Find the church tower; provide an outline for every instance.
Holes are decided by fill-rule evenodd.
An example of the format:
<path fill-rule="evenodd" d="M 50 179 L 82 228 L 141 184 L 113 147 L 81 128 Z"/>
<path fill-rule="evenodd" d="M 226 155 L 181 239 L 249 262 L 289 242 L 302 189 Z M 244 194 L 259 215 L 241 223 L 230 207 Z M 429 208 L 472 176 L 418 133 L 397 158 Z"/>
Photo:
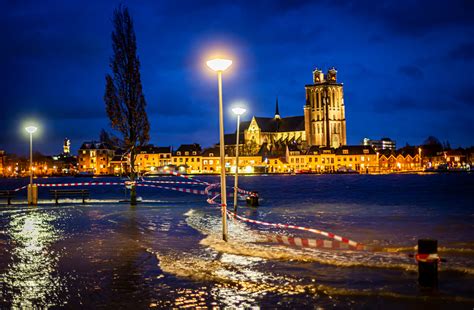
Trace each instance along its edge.
<path fill-rule="evenodd" d="M 276 106 L 274 119 L 280 119 L 281 117 L 279 111 L 278 100 L 278 96 L 276 99 Z"/>
<path fill-rule="evenodd" d="M 337 82 L 337 71 L 333 66 L 325 75 L 320 69 L 316 68 L 313 72 L 313 84 L 305 85 L 306 93 L 306 102 L 304 110 L 305 131 L 308 145 L 324 146 L 336 148 L 347 144 L 346 135 L 346 127 L 345 110 L 343 92 L 343 84 Z"/>

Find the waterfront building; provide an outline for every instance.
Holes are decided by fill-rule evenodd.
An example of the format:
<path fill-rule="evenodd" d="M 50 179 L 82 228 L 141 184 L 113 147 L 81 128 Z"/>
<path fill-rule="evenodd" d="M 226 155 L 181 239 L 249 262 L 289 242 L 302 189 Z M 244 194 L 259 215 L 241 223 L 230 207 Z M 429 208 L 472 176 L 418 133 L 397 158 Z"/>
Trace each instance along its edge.
<path fill-rule="evenodd" d="M 115 175 L 120 176 L 128 174 L 130 171 L 130 158 L 129 153 L 122 149 L 116 149 L 114 153 L 114 155 L 110 161 L 109 168 L 109 173 Z"/>
<path fill-rule="evenodd" d="M 390 151 L 389 152 L 381 153 L 378 159 L 379 163 L 378 162 L 379 172 L 382 173 L 401 172 L 418 171 L 422 169 L 421 164 L 421 160 L 419 152 Z"/>
<path fill-rule="evenodd" d="M 327 147 L 323 147 L 311 146 L 306 152 L 307 162 L 306 169 L 311 172 L 322 173 L 331 173 L 336 171 L 336 165 L 335 167 L 336 159 L 336 152 L 334 148 Z"/>
<path fill-rule="evenodd" d="M 271 173 L 285 173 L 289 171 L 288 164 L 288 163 L 286 159 L 286 155 L 285 157 L 270 155 L 264 159 L 265 164 L 266 162 L 266 168 L 267 166 L 266 172 Z"/>
<path fill-rule="evenodd" d="M 218 147 L 211 147 L 213 148 L 208 148 L 203 151 L 202 154 L 202 162 L 201 171 L 204 173 L 220 173 L 220 148 Z"/>
<path fill-rule="evenodd" d="M 287 152 L 286 164 L 288 171 L 293 172 L 324 173 L 343 173 L 347 172 L 368 173 L 374 173 L 378 171 L 378 159 L 377 154 L 372 147 L 356 146 L 342 146 L 336 149 L 334 148 L 312 146 L 303 152 L 296 147 L 289 146 Z"/>
<path fill-rule="evenodd" d="M 194 173 L 201 173 L 201 161 L 202 157 L 201 154 L 202 150 L 199 144 L 193 143 L 195 144 L 186 144 L 180 145 L 180 147 L 173 153 L 172 158 L 172 163 L 177 167 L 179 172 Z"/>
<path fill-rule="evenodd" d="M 206 149 L 202 153 L 202 173 L 220 173 L 220 150 L 218 146 Z M 239 155 L 239 173 L 246 173 L 265 172 L 265 165 L 262 160 L 262 156 L 258 155 Z M 231 173 L 235 173 L 236 169 L 236 159 L 235 154 L 231 153 L 229 154 L 226 149 L 225 159 L 225 163 L 226 171 Z"/>
<path fill-rule="evenodd" d="M 378 172 L 378 156 L 376 151 L 370 146 L 359 146 L 344 146 L 336 149 L 336 160 L 335 164 L 336 172 L 348 172 L 355 171 L 359 173 L 374 173 Z"/>
<path fill-rule="evenodd" d="M 386 137 L 379 140 L 373 140 L 368 138 L 364 138 L 362 141 L 362 145 L 367 146 L 372 146 L 375 150 L 376 151 L 390 150 L 395 151 L 396 149 L 396 142 Z"/>
<path fill-rule="evenodd" d="M 172 152 L 170 146 L 166 147 L 156 147 L 152 145 L 148 145 L 138 149 L 136 158 L 135 163 L 135 170 L 141 173 L 148 172 L 152 172 L 160 170 L 163 170 L 164 167 L 172 164 Z"/>
<path fill-rule="evenodd" d="M 72 175 L 77 173 L 77 158 L 74 156 L 69 155 L 71 154 L 63 154 L 65 153 L 57 155 L 50 157 L 52 158 L 51 167 L 51 175 Z"/>
<path fill-rule="evenodd" d="M 78 168 L 79 172 L 83 172 L 92 173 L 96 175 L 106 175 L 110 173 L 110 163 L 115 154 L 115 150 L 108 143 L 102 142 L 91 141 L 89 142 L 84 142 L 80 148 L 78 152 Z"/>
<path fill-rule="evenodd" d="M 289 145 L 287 145 L 286 149 L 285 160 L 287 163 L 286 168 L 287 166 L 287 172 L 295 172 L 303 170 L 305 170 L 308 168 L 306 164 L 307 157 L 305 153 L 301 151 L 297 145 L 293 144 Z"/>
<path fill-rule="evenodd" d="M 448 168 L 461 168 L 467 165 L 467 157 L 466 152 L 463 152 L 463 150 L 446 150 L 445 155 L 446 163 Z"/>
<path fill-rule="evenodd" d="M 337 82 L 337 71 L 332 67 L 325 75 L 320 69 L 316 68 L 313 72 L 313 84 L 309 84 L 305 86 L 306 92 L 306 103 L 304 107 L 304 118 L 307 141 L 307 146 L 320 146 L 337 148 L 347 144 L 346 127 L 345 108 L 343 90 L 343 84 Z"/>

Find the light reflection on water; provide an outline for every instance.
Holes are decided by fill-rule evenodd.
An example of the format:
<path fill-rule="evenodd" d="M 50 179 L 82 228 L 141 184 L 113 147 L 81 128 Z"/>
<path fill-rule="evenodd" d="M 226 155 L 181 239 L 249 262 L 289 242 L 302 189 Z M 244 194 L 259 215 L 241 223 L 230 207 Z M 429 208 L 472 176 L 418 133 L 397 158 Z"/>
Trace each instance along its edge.
<path fill-rule="evenodd" d="M 39 305 L 42 307 L 56 305 L 62 305 L 65 301 L 60 299 L 65 297 L 65 293 L 59 298 L 59 292 L 62 286 L 62 281 L 56 270 L 57 263 L 60 257 L 59 253 L 49 249 L 49 247 L 60 238 L 62 232 L 51 224 L 58 218 L 55 212 L 41 212 L 36 209 L 29 209 L 24 212 L 13 215 L 7 229 L 7 233 L 11 239 L 11 242 L 14 246 L 11 252 L 11 261 L 4 277 L 7 288 L 11 295 L 11 304 L 13 308 L 33 308 Z"/>
<path fill-rule="evenodd" d="M 203 201 L 184 194 L 149 190 L 142 192 L 147 202 L 134 208 L 116 203 L 108 189 L 101 188 L 90 190 L 95 199 L 83 205 L 67 199 L 60 207 L 43 205 L 31 210 L 8 208 L 0 210 L 0 243 L 5 243 L 6 251 L 0 253 L 0 307 L 26 308 L 64 306 L 75 308 L 130 308 L 215 307 L 310 308 L 314 305 L 331 308 L 335 305 L 344 308 L 363 302 L 359 308 L 369 308 L 395 301 L 397 306 L 426 306 L 424 297 L 417 300 L 416 265 L 407 254 L 412 252 L 418 236 L 439 237 L 441 255 L 456 257 L 441 265 L 440 288 L 445 305 L 467 296 L 472 296 L 474 244 L 471 238 L 473 206 L 464 195 L 457 209 L 458 195 L 438 195 L 437 199 L 423 196 L 401 182 L 395 191 L 385 188 L 396 181 L 359 176 L 355 179 L 327 176 L 323 177 L 285 178 L 285 188 L 280 177 L 242 178 L 243 188 L 258 189 L 266 200 L 259 209 L 240 208 L 238 213 L 254 219 L 314 227 L 385 247 L 391 251 L 375 253 L 292 248 L 261 242 L 261 232 L 306 237 L 314 236 L 245 224 L 232 220 L 228 220 L 230 242 L 222 243 L 220 212 Z M 341 191 L 338 183 L 352 185 L 351 190 Z M 432 299 L 431 305 L 438 306 L 440 299 Z M 441 182 L 425 183 L 430 188 Z M 443 193 L 439 185 L 435 193 Z M 433 208 L 445 196 L 444 202 Z M 471 299 L 463 304 L 474 304 Z"/>

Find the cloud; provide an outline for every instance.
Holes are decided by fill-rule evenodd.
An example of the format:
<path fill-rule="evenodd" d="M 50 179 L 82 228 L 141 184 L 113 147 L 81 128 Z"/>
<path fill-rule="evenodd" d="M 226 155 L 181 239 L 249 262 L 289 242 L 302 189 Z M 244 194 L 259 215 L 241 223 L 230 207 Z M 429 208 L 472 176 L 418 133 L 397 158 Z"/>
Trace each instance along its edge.
<path fill-rule="evenodd" d="M 419 67 L 412 65 L 402 65 L 404 66 L 400 66 L 398 71 L 403 75 L 417 80 L 420 79 L 421 79 L 424 77 L 424 73 L 423 72 Z"/>
<path fill-rule="evenodd" d="M 450 52 L 446 55 L 448 60 L 459 61 L 470 61 L 474 60 L 474 42 L 465 42 L 467 43 L 463 43 L 449 51 Z"/>

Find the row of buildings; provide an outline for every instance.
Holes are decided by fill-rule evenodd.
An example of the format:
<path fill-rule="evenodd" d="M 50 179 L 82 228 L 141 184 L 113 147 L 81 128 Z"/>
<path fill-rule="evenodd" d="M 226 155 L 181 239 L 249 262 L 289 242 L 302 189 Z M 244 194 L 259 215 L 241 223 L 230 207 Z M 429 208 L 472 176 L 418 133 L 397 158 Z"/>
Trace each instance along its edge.
<path fill-rule="evenodd" d="M 262 148 L 258 154 L 246 154 L 239 156 L 239 173 L 383 173 L 410 172 L 435 169 L 459 169 L 474 164 L 474 149 L 431 152 L 427 149 L 422 147 L 412 147 L 395 150 L 384 150 L 376 151 L 373 147 L 361 145 L 351 146 L 342 146 L 338 148 L 322 147 L 314 146 L 302 151 L 297 145 L 288 145 L 283 154 L 275 155 Z M 81 147 L 76 157 L 64 153 L 56 156 L 34 156 L 33 173 L 38 176 L 73 175 L 80 173 L 88 175 L 119 175 L 128 173 L 130 169 L 129 154 L 119 149 L 116 149 L 104 142 L 85 142 Z M 157 147 L 150 145 L 140 149 L 135 162 L 135 170 L 142 174 L 162 173 L 168 171 L 175 171 L 191 174 L 215 174 L 220 173 L 220 154 L 218 146 L 202 149 L 199 144 L 185 144 L 174 150 L 170 147 Z M 0 176 L 12 177 L 29 175 L 29 159 L 15 156 L 7 156 L 4 151 L 0 151 Z M 233 173 L 236 169 L 236 162 L 234 152 L 230 147 L 226 147 L 226 171 Z"/>
<path fill-rule="evenodd" d="M 340 146 L 339 148 L 321 147 L 314 146 L 304 151 L 294 145 L 288 145 L 283 155 L 275 155 L 263 149 L 257 154 L 239 156 L 239 173 L 334 173 L 341 172 L 378 173 L 400 171 L 413 171 L 422 169 L 422 161 L 419 153 L 379 153 L 369 146 Z M 135 170 L 142 174 L 162 173 L 166 171 L 178 171 L 182 173 L 197 174 L 204 173 L 208 174 L 220 173 L 220 152 L 218 146 L 204 149 L 198 144 L 186 144 L 173 151 L 171 147 L 156 147 L 149 145 L 139 150 L 135 162 Z M 120 174 L 127 173 L 130 168 L 129 154 L 120 150 L 116 152 L 104 142 L 88 142 L 81 145 L 77 159 L 79 172 L 100 175 Z M 236 158 L 231 148 L 226 146 L 225 165 L 227 172 L 236 172 Z"/>
<path fill-rule="evenodd" d="M 277 97 L 274 117 L 261 117 L 253 116 L 250 121 L 240 122 L 239 145 L 236 145 L 236 132 L 224 136 L 225 145 L 226 171 L 235 172 L 236 168 L 235 149 L 239 148 L 240 157 L 238 170 L 243 173 L 332 173 L 340 172 L 379 173 L 409 171 L 416 171 L 444 166 L 453 168 L 464 167 L 472 162 L 472 153 L 454 154 L 452 150 L 444 152 L 438 149 L 406 148 L 397 151 L 395 142 L 385 137 L 380 140 L 363 139 L 362 145 L 347 146 L 345 103 L 344 99 L 343 84 L 337 81 L 337 71 L 333 68 L 324 73 L 319 69 L 313 70 L 313 83 L 305 86 L 305 102 L 302 116 L 281 117 Z M 116 175 L 126 173 L 130 170 L 130 154 L 109 143 L 92 141 L 83 143 L 78 152 L 77 158 L 70 155 L 70 145 L 67 139 L 64 144 L 64 150 L 61 156 L 41 158 L 42 162 L 35 162 L 34 169 L 36 174 L 75 173 L 101 175 Z M 203 150 L 199 144 L 185 144 L 174 150 L 170 147 L 157 147 L 150 145 L 140 148 L 135 163 L 135 170 L 141 173 L 159 173 L 168 170 L 174 170 L 186 173 L 220 173 L 220 154 L 218 144 Z M 0 174 L 5 175 L 12 173 L 20 174 L 29 168 L 20 163 L 4 165 L 0 160 Z"/>
<path fill-rule="evenodd" d="M 70 140 L 66 138 L 63 145 L 63 152 L 57 155 L 50 156 L 41 154 L 37 152 L 33 153 L 33 165 L 32 169 L 34 174 L 40 176 L 53 176 L 74 175 L 78 173 L 77 161 L 77 157 L 70 153 Z M 30 160 L 28 156 L 18 156 L 14 154 L 6 154 L 4 150 L 0 150 L 0 176 L 11 177 L 25 176 L 29 174 Z"/>

